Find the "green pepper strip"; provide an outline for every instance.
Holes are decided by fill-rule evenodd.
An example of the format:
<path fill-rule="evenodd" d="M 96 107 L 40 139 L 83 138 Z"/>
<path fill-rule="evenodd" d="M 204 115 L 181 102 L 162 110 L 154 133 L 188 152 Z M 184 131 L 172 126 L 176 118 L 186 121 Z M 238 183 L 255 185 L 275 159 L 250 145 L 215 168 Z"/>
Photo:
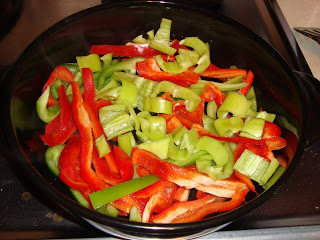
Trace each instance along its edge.
<path fill-rule="evenodd" d="M 198 73 L 198 74 L 202 72 L 209 67 L 210 63 L 210 52 L 208 46 L 202 41 L 199 38 L 195 37 L 188 37 L 180 41 L 180 44 L 183 45 L 193 48 L 200 56 L 200 58 L 198 62 L 197 61 L 198 66 L 194 69 L 194 72 Z"/>
<path fill-rule="evenodd" d="M 144 97 L 143 106 L 143 110 L 146 111 L 156 113 L 161 113 L 172 114 L 172 102 L 166 100 L 160 97 L 153 98 L 151 97 Z"/>
<path fill-rule="evenodd" d="M 133 58 L 114 64 L 110 65 L 103 70 L 100 75 L 98 79 L 97 85 L 97 89 L 99 90 L 106 85 L 107 81 L 108 78 L 111 77 L 111 76 L 113 72 L 124 71 L 134 73 L 136 72 L 136 63 L 142 61 L 146 59 L 143 57 L 133 57 Z"/>
<path fill-rule="evenodd" d="M 127 181 L 101 190 L 90 194 L 89 197 L 93 206 L 94 210 L 104 205 L 114 201 L 130 194 L 136 192 L 153 184 L 157 182 L 160 178 L 154 175 L 149 175 L 147 176 Z"/>
<path fill-rule="evenodd" d="M 243 94 L 235 92 L 229 92 L 227 96 L 217 111 L 217 114 L 218 118 L 223 118 L 227 117 L 228 114 L 232 112 L 233 116 L 246 117 L 249 107 L 250 109 L 251 102 L 248 100 L 246 98 Z"/>
<path fill-rule="evenodd" d="M 185 106 L 188 111 L 191 112 L 195 111 L 198 105 L 201 101 L 201 98 L 195 93 L 191 90 L 187 88 L 177 85 L 171 82 L 165 81 L 161 81 L 163 82 L 160 82 L 156 89 L 156 94 L 158 94 L 161 92 L 169 92 L 172 97 L 175 98 L 180 98 L 185 99 Z"/>
<path fill-rule="evenodd" d="M 43 122 L 48 123 L 49 123 L 60 114 L 60 107 L 58 103 L 48 108 L 47 107 L 50 91 L 50 87 L 47 87 L 46 89 L 39 98 L 36 103 L 36 107 L 37 113 L 39 117 Z"/>

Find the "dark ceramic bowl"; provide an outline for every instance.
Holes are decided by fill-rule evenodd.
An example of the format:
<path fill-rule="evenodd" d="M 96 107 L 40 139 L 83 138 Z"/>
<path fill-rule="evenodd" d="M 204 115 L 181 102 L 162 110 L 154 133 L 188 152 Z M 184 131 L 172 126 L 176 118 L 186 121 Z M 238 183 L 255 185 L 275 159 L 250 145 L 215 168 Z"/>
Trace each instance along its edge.
<path fill-rule="evenodd" d="M 103 5 L 88 9 L 73 15 L 57 23 L 37 38 L 25 51 L 6 77 L 6 86 L 3 96 L 5 103 L 5 129 L 8 141 L 8 146 L 16 166 L 22 169 L 26 177 L 39 191 L 74 215 L 84 219 L 88 222 L 101 230 L 117 236 L 128 238 L 159 238 L 190 237 L 200 236 L 216 230 L 224 226 L 254 209 L 266 201 L 272 196 L 277 188 L 291 172 L 305 148 L 307 140 L 307 111 L 308 99 L 304 98 L 305 91 L 300 81 L 286 63 L 272 47 L 252 32 L 238 23 L 225 17 L 207 13 L 182 5 L 160 2 L 130 2 L 110 5 Z M 223 68 L 227 68 L 231 65 L 236 65 L 240 68 L 251 69 L 255 75 L 254 85 L 256 90 L 258 105 L 267 111 L 283 117 L 295 128 L 299 136 L 298 145 L 286 171 L 272 187 L 265 191 L 261 190 L 261 194 L 257 197 L 249 194 L 244 205 L 226 213 L 211 215 L 200 221 L 182 224 L 148 224 L 131 222 L 124 219 L 108 217 L 83 207 L 73 200 L 67 188 L 50 174 L 44 160 L 44 146 L 40 143 L 36 146 L 38 150 L 33 152 L 28 144 L 31 139 L 44 131 L 44 124 L 39 120 L 35 108 L 35 103 L 41 92 L 42 86 L 55 66 L 68 62 L 76 62 L 75 56 L 88 55 L 90 46 L 94 44 L 123 44 L 131 40 L 136 36 L 152 29 L 158 29 L 160 21 L 164 17 L 172 20 L 172 38 L 182 39 L 188 36 L 197 36 L 204 41 L 210 44 L 212 62 Z"/>

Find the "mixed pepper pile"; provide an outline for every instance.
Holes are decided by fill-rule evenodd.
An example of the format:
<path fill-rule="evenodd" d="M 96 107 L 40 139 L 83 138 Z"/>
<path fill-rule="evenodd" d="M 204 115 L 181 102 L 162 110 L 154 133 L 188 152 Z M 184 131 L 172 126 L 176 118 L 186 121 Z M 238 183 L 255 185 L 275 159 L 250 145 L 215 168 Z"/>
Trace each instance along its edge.
<path fill-rule="evenodd" d="M 89 55 L 76 57 L 77 63 L 68 63 L 56 67 L 45 84 L 36 105 L 39 118 L 47 124 L 41 138 L 48 148 L 44 157 L 51 171 L 67 185 L 79 203 L 98 212 L 112 216 L 126 216 L 132 221 L 159 223 L 180 223 L 200 220 L 209 214 L 231 210 L 243 204 L 249 191 L 257 193 L 256 186 L 268 188 L 283 172 L 286 167 L 288 158 L 279 151 L 286 146 L 286 140 L 281 137 L 281 129 L 273 122 L 276 116 L 261 109 L 257 112 L 257 105 L 253 85 L 254 74 L 250 71 L 232 66 L 227 69 L 222 69 L 211 63 L 209 45 L 196 37 L 187 37 L 180 41 L 170 40 L 171 20 L 163 18 L 156 33 L 152 30 L 147 33 L 147 38 L 140 35 L 124 46 L 108 45 L 92 45 Z"/>

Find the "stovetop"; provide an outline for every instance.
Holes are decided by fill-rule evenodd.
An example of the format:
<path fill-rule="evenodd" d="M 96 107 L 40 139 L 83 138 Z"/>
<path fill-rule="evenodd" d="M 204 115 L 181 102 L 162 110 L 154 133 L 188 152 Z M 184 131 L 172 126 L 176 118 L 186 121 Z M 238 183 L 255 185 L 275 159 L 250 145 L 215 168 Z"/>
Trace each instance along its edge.
<path fill-rule="evenodd" d="M 318 154 L 320 153 L 320 144 L 316 143 L 306 150 L 294 170 L 291 177 L 285 181 L 272 197 L 263 205 L 219 231 L 206 236 L 206 240 L 210 238 L 229 239 L 233 238 L 242 239 L 259 239 L 259 236 L 264 239 L 320 239 L 320 163 Z M 8 159 L 0 157 L 0 238 L 5 239 L 82 238 L 100 238 L 113 239 L 112 237 L 96 229 L 62 209 L 43 196 L 29 184 L 27 180 L 17 174 Z M 279 52 L 293 70 L 312 74 L 275 0 L 251 0 L 241 1 L 235 0 L 213 1 L 207 1 L 201 1 L 201 4 L 209 4 L 212 9 L 237 21 L 246 26 L 263 38 Z M 7 66 L 2 66 L 0 70 L 5 70 Z"/>

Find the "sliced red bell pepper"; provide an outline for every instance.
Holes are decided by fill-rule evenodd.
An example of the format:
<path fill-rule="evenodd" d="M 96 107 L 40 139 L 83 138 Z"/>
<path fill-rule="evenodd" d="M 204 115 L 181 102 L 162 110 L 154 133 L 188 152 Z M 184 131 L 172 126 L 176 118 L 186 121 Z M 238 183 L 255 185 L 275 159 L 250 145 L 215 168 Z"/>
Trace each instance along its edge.
<path fill-rule="evenodd" d="M 166 120 L 166 132 L 167 134 L 172 132 L 176 127 L 177 129 L 177 127 L 182 125 L 181 123 L 176 116 L 167 114 L 159 114 L 159 116 L 161 116 L 165 118 Z"/>
<path fill-rule="evenodd" d="M 213 201 L 218 197 L 211 195 L 208 194 L 202 198 L 196 200 L 181 202 L 176 202 L 174 203 L 163 211 L 150 217 L 150 222 L 157 223 L 170 223 L 180 215 L 182 215 L 190 211 L 198 209 L 205 204 L 207 204 Z"/>
<path fill-rule="evenodd" d="M 92 124 L 92 128 L 94 136 L 95 139 L 99 138 L 104 132 L 100 122 L 93 108 L 88 102 L 84 101 L 83 104 L 84 107 L 88 114 Z M 114 154 L 111 150 L 111 152 L 104 156 L 107 161 L 111 171 L 112 172 L 116 174 L 119 174 L 119 171 L 115 158 Z M 110 149 L 113 149 L 112 148 L 109 142 L 107 142 L 109 146 Z"/>
<path fill-rule="evenodd" d="M 191 112 L 190 113 L 187 109 L 186 111 L 185 105 L 177 104 L 176 103 L 173 107 L 173 115 L 179 119 L 185 119 L 195 124 L 203 125 L 203 122 L 202 117 L 204 113 L 204 101 L 202 97 L 201 100 L 197 107 L 195 111 Z M 189 128 L 189 123 L 188 126 Z M 183 122 L 182 123 L 183 125 Z"/>
<path fill-rule="evenodd" d="M 285 129 L 283 131 L 284 138 L 287 140 L 287 146 L 283 150 L 284 155 L 287 156 L 288 160 L 288 162 L 290 162 L 295 154 L 297 148 L 298 142 L 298 140 L 295 134 L 289 130 Z"/>
<path fill-rule="evenodd" d="M 130 45 L 92 45 L 90 51 L 91 54 L 95 54 L 104 55 L 112 52 L 114 57 L 134 57 L 143 56 L 141 57 L 148 56 L 153 56 L 161 54 L 162 53 L 154 49 L 150 48 L 149 44 L 134 44 Z"/>
<path fill-rule="evenodd" d="M 179 187 L 176 191 L 174 195 L 174 199 L 178 201 L 187 201 L 189 197 L 190 193 L 190 190 L 185 188 L 186 187 Z"/>
<path fill-rule="evenodd" d="M 67 67 L 60 65 L 54 69 L 46 83 L 45 83 L 43 88 L 42 91 L 43 92 L 48 86 L 52 86 L 57 79 L 58 79 L 62 80 L 66 82 L 70 82 L 74 79 L 74 75 L 72 73 Z"/>
<path fill-rule="evenodd" d="M 110 203 L 112 204 L 111 205 L 128 214 L 129 214 L 132 207 L 135 206 L 138 208 L 140 215 L 144 214 L 143 213 L 143 210 L 147 202 L 147 199 L 140 199 L 132 195 L 129 195 L 114 201 Z"/>
<path fill-rule="evenodd" d="M 113 146 L 114 152 L 114 153 L 121 178 L 121 181 L 124 182 L 132 179 L 134 172 L 133 164 L 132 163 L 131 159 L 126 153 L 126 152 L 116 145 Z"/>
<path fill-rule="evenodd" d="M 57 79 L 64 80 L 62 81 L 68 82 L 72 81 L 74 78 L 74 76 L 67 67 L 60 65 L 54 69 L 46 83 L 45 83 L 42 90 L 43 93 L 48 86 L 52 86 Z M 57 103 L 57 100 L 52 97 L 51 93 L 50 93 L 48 102 L 48 106 L 52 106 Z"/>
<path fill-rule="evenodd" d="M 195 188 L 213 194 L 217 196 L 226 197 L 231 197 L 234 193 L 236 187 L 246 185 L 240 182 L 232 182 L 228 180 L 219 180 L 215 181 L 208 176 L 197 171 L 191 170 L 187 168 L 178 166 L 161 159 L 156 155 L 148 151 L 134 147 L 131 155 L 133 164 L 141 166 L 147 169 L 150 173 L 176 184 L 182 187 L 186 187 L 188 189 Z"/>
<path fill-rule="evenodd" d="M 265 121 L 262 137 L 264 139 L 274 137 L 280 137 L 282 132 L 281 133 L 281 129 L 277 124 L 267 121 Z"/>
<path fill-rule="evenodd" d="M 45 131 L 44 135 L 40 136 L 44 143 L 45 143 L 50 147 L 52 147 L 56 145 L 63 144 L 68 140 L 71 135 L 75 132 L 77 128 L 73 120 L 71 106 L 69 102 L 66 94 L 64 85 L 59 86 L 59 96 L 60 114 L 52 121 L 46 125 Z"/>
<path fill-rule="evenodd" d="M 60 155 L 58 167 L 59 171 L 59 178 L 68 186 L 74 189 L 81 191 L 85 191 L 89 189 L 89 185 L 81 178 L 79 169 L 80 167 L 80 138 L 78 134 L 73 134 L 70 138 Z"/>
<path fill-rule="evenodd" d="M 178 187 L 176 184 L 169 182 L 167 182 L 167 186 L 165 188 L 162 192 L 160 192 L 161 195 L 157 202 L 153 207 L 153 211 L 156 213 L 158 213 L 169 207 L 173 202 L 175 193 Z"/>
<path fill-rule="evenodd" d="M 201 126 L 197 124 L 193 124 L 192 128 L 196 129 L 198 133 L 199 136 L 208 136 L 220 141 L 230 142 L 243 143 L 248 143 L 263 146 L 267 146 L 269 150 L 278 150 L 284 148 L 286 145 L 286 140 L 280 137 L 273 137 L 259 140 L 242 137 L 223 137 L 217 136 L 211 132 L 205 129 Z"/>
<path fill-rule="evenodd" d="M 169 81 L 178 85 L 185 87 L 187 87 L 198 82 L 200 75 L 192 71 L 188 70 L 180 74 L 171 74 L 167 72 L 162 71 L 154 58 L 149 58 L 136 64 L 136 68 L 139 75 L 148 79 L 160 82 L 161 81 Z"/>
<path fill-rule="evenodd" d="M 99 111 L 100 109 L 101 108 L 105 106 L 112 105 L 112 102 L 109 101 L 104 99 L 100 99 L 95 101 L 96 110 Z"/>
<path fill-rule="evenodd" d="M 246 95 L 250 88 L 252 84 L 254 77 L 254 75 L 251 70 L 249 70 L 247 75 L 243 82 L 247 83 L 249 84 L 245 87 L 240 89 L 239 92 L 243 94 L 244 95 Z"/>
<path fill-rule="evenodd" d="M 173 40 L 172 41 L 170 46 L 173 48 L 177 49 L 177 50 L 181 48 L 187 50 L 189 50 L 186 46 L 178 44 L 181 42 L 179 40 L 175 39 Z"/>
<path fill-rule="evenodd" d="M 211 78 L 220 78 L 218 79 L 230 78 L 239 76 L 246 77 L 247 75 L 247 71 L 243 69 L 220 69 L 215 66 L 210 65 L 208 68 L 201 73 L 200 74 L 201 76 Z"/>
<path fill-rule="evenodd" d="M 241 205 L 244 201 L 246 196 L 250 189 L 246 188 L 238 188 L 230 201 L 223 201 L 211 202 L 204 204 L 197 208 L 195 207 L 188 211 L 184 214 L 182 214 L 171 221 L 171 223 L 183 223 L 196 221 L 200 220 L 209 214 L 217 212 L 223 212 L 231 210 L 236 208 Z M 199 199 L 200 200 L 204 198 Z"/>
<path fill-rule="evenodd" d="M 200 96 L 200 97 L 204 99 L 205 102 L 209 102 L 215 100 L 216 103 L 218 107 L 222 104 L 226 97 L 226 94 L 225 94 L 218 89 L 213 83 L 209 82 L 205 85 L 205 86 Z"/>
<path fill-rule="evenodd" d="M 92 168 L 93 140 L 91 122 L 87 112 L 83 105 L 83 101 L 78 82 L 73 81 L 71 82 L 73 94 L 72 109 L 73 117 L 79 132 L 81 141 L 80 166 L 80 173 L 85 182 L 89 184 L 90 188 L 95 191 L 97 191 L 105 188 L 108 186 L 102 180 L 98 178 L 96 174 Z"/>
<path fill-rule="evenodd" d="M 94 98 L 95 98 L 95 88 L 93 78 L 93 74 L 90 68 L 82 68 L 82 74 L 84 89 L 84 93 L 83 97 L 84 101 L 88 102 L 95 111 L 97 112 Z"/>
<path fill-rule="evenodd" d="M 146 169 L 142 167 L 137 166 L 136 169 L 137 174 L 141 177 L 150 175 L 150 172 Z"/>
<path fill-rule="evenodd" d="M 273 152 L 270 150 L 269 150 L 267 146 L 261 146 L 248 143 L 245 144 L 245 145 L 247 149 L 253 153 L 262 157 L 267 161 L 270 162 L 271 160 L 274 156 Z"/>
<path fill-rule="evenodd" d="M 160 179 L 160 180 L 153 184 L 132 194 L 133 195 L 138 198 L 147 198 L 151 197 L 151 196 L 161 192 L 164 191 L 164 190 L 168 184 L 168 181 L 164 180 L 165 179 Z"/>
<path fill-rule="evenodd" d="M 96 149 L 94 147 L 93 152 L 93 156 L 92 163 L 95 170 L 97 177 L 109 185 L 113 185 L 112 186 L 120 183 L 121 181 L 120 176 L 111 171 L 110 167 L 106 158 L 100 158 L 98 153 Z"/>

